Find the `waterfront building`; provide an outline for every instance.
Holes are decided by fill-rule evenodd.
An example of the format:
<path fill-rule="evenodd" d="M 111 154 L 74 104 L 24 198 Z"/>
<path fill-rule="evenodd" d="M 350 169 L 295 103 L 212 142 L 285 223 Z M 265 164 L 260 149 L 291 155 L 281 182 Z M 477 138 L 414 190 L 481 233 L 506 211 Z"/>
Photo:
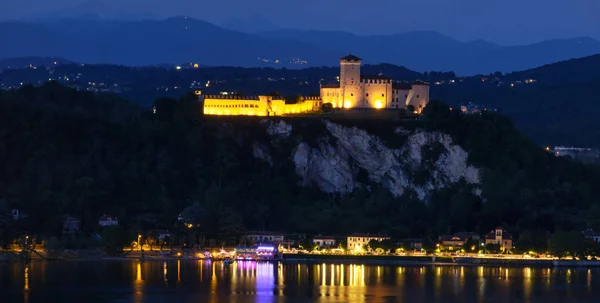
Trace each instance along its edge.
<path fill-rule="evenodd" d="M 280 244 L 284 243 L 284 234 L 275 232 L 250 232 L 243 236 L 242 238 L 246 243 L 250 245 L 269 244 Z"/>
<path fill-rule="evenodd" d="M 313 238 L 313 243 L 319 247 L 321 248 L 325 247 L 328 248 L 335 247 L 336 243 L 336 241 L 334 237 L 326 236 L 317 236 Z"/>
<path fill-rule="evenodd" d="M 101 216 L 98 221 L 98 225 L 102 227 L 114 226 L 118 225 L 118 219 L 113 217 L 110 217 L 105 214 L 106 215 Z"/>
<path fill-rule="evenodd" d="M 348 250 L 353 250 L 358 251 L 362 250 L 364 246 L 368 245 L 368 243 L 372 240 L 381 241 L 388 240 L 391 238 L 389 237 L 380 235 L 364 234 L 355 233 L 347 237 L 347 246 Z"/>
<path fill-rule="evenodd" d="M 584 230 L 583 234 L 585 238 L 591 240 L 595 242 L 600 243 L 600 233 L 593 231 L 595 230 L 589 229 L 585 231 Z"/>
<path fill-rule="evenodd" d="M 495 244 L 500 245 L 501 251 L 510 251 L 513 246 L 513 239 L 512 235 L 500 227 L 496 228 L 485 235 L 485 244 Z"/>
<path fill-rule="evenodd" d="M 464 248 L 465 244 L 470 240 L 478 241 L 480 239 L 480 235 L 476 233 L 470 232 L 459 232 L 452 235 L 448 235 L 439 237 L 439 241 L 438 246 L 441 250 L 456 250 Z"/>

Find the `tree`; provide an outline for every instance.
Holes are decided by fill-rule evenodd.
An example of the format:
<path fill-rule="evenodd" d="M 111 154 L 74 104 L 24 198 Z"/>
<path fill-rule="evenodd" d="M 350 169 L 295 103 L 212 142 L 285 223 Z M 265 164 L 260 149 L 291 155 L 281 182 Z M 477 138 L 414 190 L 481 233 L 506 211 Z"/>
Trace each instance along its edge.
<path fill-rule="evenodd" d="M 410 104 L 406 106 L 406 109 L 408 113 L 413 113 L 415 111 L 415 107 L 412 105 Z"/>
<path fill-rule="evenodd" d="M 436 100 L 431 100 L 422 111 L 422 116 L 427 119 L 432 120 L 441 120 L 449 118 L 451 115 L 450 107 L 446 104 L 440 101 Z"/>
<path fill-rule="evenodd" d="M 309 239 L 306 239 L 306 238 L 299 241 L 299 248 L 310 252 L 316 249 L 317 247 L 317 245 Z"/>
<path fill-rule="evenodd" d="M 64 250 L 64 248 L 58 239 L 54 236 L 52 237 L 51 237 L 45 241 L 44 248 L 47 253 L 49 257 L 55 258 L 60 256 Z"/>
<path fill-rule="evenodd" d="M 100 234 L 104 244 L 105 252 L 109 255 L 117 255 L 121 254 L 125 246 L 129 245 L 133 240 L 133 238 L 129 232 L 125 230 L 121 225 L 106 227 Z"/>
<path fill-rule="evenodd" d="M 326 102 L 328 103 L 324 103 L 321 105 L 321 109 L 323 111 L 321 112 L 328 113 L 333 111 L 333 107 L 332 103 Z"/>
<path fill-rule="evenodd" d="M 493 254 L 497 254 L 501 252 L 501 245 L 499 244 L 494 244 L 490 243 L 485 245 L 485 252 L 488 253 Z"/>
<path fill-rule="evenodd" d="M 600 231 L 600 205 L 598 204 L 593 204 L 588 212 L 588 227 L 593 230 L 598 231 Z"/>
<path fill-rule="evenodd" d="M 520 233 L 518 240 L 515 243 L 515 247 L 516 251 L 524 253 L 532 251 L 535 252 L 546 252 L 548 249 L 548 241 L 547 237 L 546 232 L 540 230 L 536 231 L 526 230 Z"/>
<path fill-rule="evenodd" d="M 571 256 L 574 257 L 583 256 L 585 251 L 585 238 L 581 233 L 577 232 L 573 232 L 557 231 L 550 237 L 549 244 L 549 250 L 551 254 L 560 258 Z"/>

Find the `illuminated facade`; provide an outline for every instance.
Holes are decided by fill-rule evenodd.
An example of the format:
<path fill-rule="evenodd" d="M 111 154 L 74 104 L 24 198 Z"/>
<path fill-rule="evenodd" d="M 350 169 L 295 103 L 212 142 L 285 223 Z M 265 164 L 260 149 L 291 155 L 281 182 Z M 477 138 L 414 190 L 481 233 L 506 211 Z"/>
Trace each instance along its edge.
<path fill-rule="evenodd" d="M 389 77 L 381 75 L 362 75 L 360 71 L 361 63 L 361 59 L 353 55 L 349 55 L 340 59 L 340 74 L 338 83 L 326 84 L 320 86 L 320 94 L 321 98 L 324 103 L 330 103 L 336 108 L 373 108 L 377 109 L 392 108 L 404 108 L 412 105 L 415 112 L 420 113 L 429 101 L 429 84 L 421 82 L 416 82 L 412 84 L 396 83 Z"/>
<path fill-rule="evenodd" d="M 501 251 L 508 251 L 512 249 L 513 245 L 513 239 L 512 235 L 507 232 L 500 227 L 497 228 L 489 232 L 485 237 L 485 244 L 495 244 L 500 245 Z"/>
<path fill-rule="evenodd" d="M 203 105 L 203 111 L 205 115 L 236 115 L 259 116 L 276 116 L 302 114 L 319 111 L 323 103 L 331 103 L 334 108 L 348 108 L 396 109 L 413 106 L 415 113 L 420 113 L 429 101 L 429 85 L 420 81 L 412 84 L 402 83 L 394 83 L 391 78 L 381 75 L 370 76 L 361 74 L 360 70 L 361 64 L 361 59 L 351 54 L 340 59 L 340 74 L 338 83 L 320 85 L 320 97 L 304 97 L 301 101 L 288 105 L 283 98 L 272 96 L 249 96 L 233 95 L 224 93 L 220 95 L 203 95 L 201 91 L 195 91 Z"/>
<path fill-rule="evenodd" d="M 320 109 L 322 102 L 319 97 L 304 97 L 302 101 L 292 104 L 287 104 L 283 98 L 270 96 L 250 96 L 228 95 L 203 95 L 201 91 L 195 91 L 203 105 L 203 111 L 205 115 L 236 115 L 259 116 L 277 116 L 299 114 L 317 111 Z"/>
<path fill-rule="evenodd" d="M 391 239 L 389 237 L 385 236 L 374 235 L 366 234 L 353 234 L 347 237 L 347 246 L 348 250 L 360 251 L 362 250 L 364 246 L 368 245 L 371 240 L 382 241 Z"/>

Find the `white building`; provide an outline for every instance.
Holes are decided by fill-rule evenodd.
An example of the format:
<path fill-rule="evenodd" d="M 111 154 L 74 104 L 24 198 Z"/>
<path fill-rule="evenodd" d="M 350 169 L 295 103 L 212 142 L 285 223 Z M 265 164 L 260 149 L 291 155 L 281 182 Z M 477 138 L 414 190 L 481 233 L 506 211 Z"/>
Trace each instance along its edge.
<path fill-rule="evenodd" d="M 102 227 L 114 226 L 118 225 L 118 219 L 116 218 L 110 217 L 106 215 L 102 215 L 98 221 L 98 225 Z"/>
<path fill-rule="evenodd" d="M 389 240 L 390 238 L 386 236 L 366 234 L 353 234 L 347 237 L 347 246 L 348 250 L 362 250 L 364 246 L 368 245 L 368 243 L 372 240 L 381 241 L 385 240 Z"/>
<path fill-rule="evenodd" d="M 243 236 L 243 239 L 250 244 L 256 244 L 254 245 L 263 244 L 280 244 L 284 242 L 284 234 L 275 232 L 251 232 Z"/>
<path fill-rule="evenodd" d="M 411 84 L 394 83 L 391 78 L 381 75 L 362 75 L 360 71 L 361 63 L 361 59 L 353 55 L 349 55 L 340 59 L 340 74 L 338 83 L 321 85 L 320 94 L 323 103 L 331 103 L 334 108 L 373 108 L 377 109 L 394 108 L 404 108 L 412 105 L 415 112 L 420 113 L 429 101 L 429 87 L 428 83 L 418 82 Z"/>
<path fill-rule="evenodd" d="M 313 238 L 313 243 L 318 246 L 322 248 L 323 247 L 335 247 L 336 243 L 336 242 L 335 238 L 326 236 L 318 236 Z"/>

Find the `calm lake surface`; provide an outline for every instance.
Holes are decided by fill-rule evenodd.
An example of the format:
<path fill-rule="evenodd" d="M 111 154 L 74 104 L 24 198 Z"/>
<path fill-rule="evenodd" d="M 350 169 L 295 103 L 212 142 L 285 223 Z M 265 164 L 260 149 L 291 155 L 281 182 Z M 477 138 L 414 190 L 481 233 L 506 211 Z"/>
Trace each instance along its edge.
<path fill-rule="evenodd" d="M 418 266 L 386 266 L 339 264 L 289 264 L 242 262 L 226 266 L 222 262 L 174 260 L 170 261 L 87 261 L 33 262 L 28 265 L 16 263 L 0 263 L 0 302 L 167 302 L 171 303 L 188 302 L 532 302 L 600 302 L 600 269 L 505 268 L 499 267 L 434 265 Z"/>

